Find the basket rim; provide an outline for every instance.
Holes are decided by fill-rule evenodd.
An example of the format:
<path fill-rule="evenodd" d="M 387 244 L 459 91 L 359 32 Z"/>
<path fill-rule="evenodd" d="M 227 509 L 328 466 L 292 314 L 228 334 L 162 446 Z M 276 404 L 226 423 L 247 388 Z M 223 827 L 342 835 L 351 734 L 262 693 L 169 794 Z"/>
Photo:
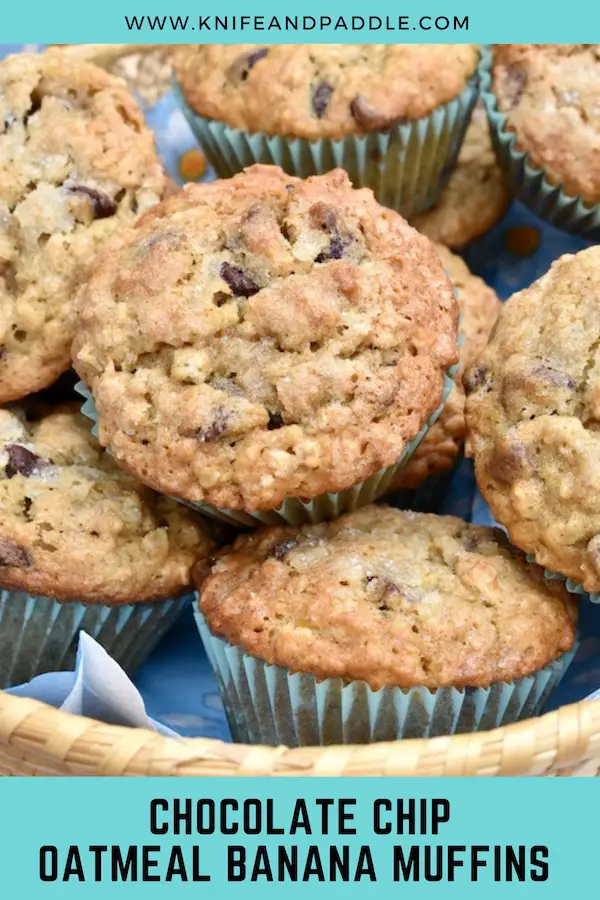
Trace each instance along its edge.
<path fill-rule="evenodd" d="M 600 769 L 600 700 L 580 701 L 533 719 L 484 732 L 454 736 L 361 745 L 296 748 L 230 744 L 215 739 L 167 737 L 149 730 L 110 725 L 61 711 L 33 699 L 16 697 L 0 690 L 0 772 L 99 776 L 343 776 L 447 776 L 542 775 L 557 772 L 594 760 Z"/>

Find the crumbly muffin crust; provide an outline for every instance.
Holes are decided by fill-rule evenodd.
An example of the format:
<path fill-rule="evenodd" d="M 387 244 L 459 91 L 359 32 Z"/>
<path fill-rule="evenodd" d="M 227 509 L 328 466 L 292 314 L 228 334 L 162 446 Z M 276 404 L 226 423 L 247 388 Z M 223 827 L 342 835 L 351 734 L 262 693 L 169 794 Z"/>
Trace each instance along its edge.
<path fill-rule="evenodd" d="M 580 195 L 587 203 L 597 203 L 600 199 L 600 45 L 547 44 L 538 45 L 516 44 L 495 46 L 493 54 L 493 88 L 500 109 L 508 115 L 507 127 L 516 133 L 518 148 L 528 153 L 532 161 L 543 169 L 549 182 L 562 186 L 567 195 Z"/>
<path fill-rule="evenodd" d="M 499 530 L 471 526 L 456 518 L 435 516 L 371 506 L 318 526 L 270 528 L 238 539 L 234 547 L 219 558 L 206 579 L 203 566 L 194 570 L 201 589 L 200 607 L 212 631 L 250 654 L 290 670 L 313 673 L 319 680 L 331 677 L 366 681 L 374 690 L 384 686 L 481 687 L 536 672 L 573 646 L 577 605 L 561 585 L 545 581 L 540 570 L 527 564 Z"/>
<path fill-rule="evenodd" d="M 476 45 L 381 45 L 189 45 L 179 48 L 174 57 L 174 69 L 188 104 L 199 114 L 245 130 L 317 140 L 326 137 L 337 139 L 346 135 L 385 130 L 406 120 L 420 118 L 459 95 L 475 72 L 480 52 Z"/>
<path fill-rule="evenodd" d="M 458 157 L 457 164 L 439 201 L 434 207 L 411 220 L 411 224 L 433 241 L 458 250 L 480 237 L 501 219 L 509 206 L 510 194 L 493 149 L 489 132 L 486 113 L 481 101 L 477 102 Z"/>
<path fill-rule="evenodd" d="M 135 222 L 136 218 L 163 197 L 167 180 L 156 154 L 152 132 L 145 125 L 141 111 L 121 80 L 92 65 L 67 58 L 57 48 L 41 54 L 17 54 L 0 63 L 0 403 L 6 403 L 45 387 L 70 366 L 70 349 L 75 323 L 77 288 L 88 274 L 97 248 Z"/>
<path fill-rule="evenodd" d="M 135 52 L 135 45 L 133 45 L 130 52 L 111 62 L 107 67 L 110 72 L 124 79 L 130 90 L 137 94 L 147 106 L 152 106 L 170 89 L 172 73 L 172 61 L 173 49 L 172 45 L 157 45 L 151 50 L 145 49 L 140 52 Z"/>
<path fill-rule="evenodd" d="M 495 292 L 480 278 L 472 274 L 462 259 L 443 246 L 439 245 L 435 247 L 457 292 L 461 311 L 460 330 L 462 341 L 460 352 L 460 365 L 455 377 L 455 387 L 451 393 L 437 422 L 432 426 L 406 466 L 401 469 L 386 493 L 416 488 L 428 477 L 451 469 L 463 445 L 466 436 L 465 399 L 463 384 L 463 374 L 484 349 L 499 312 L 500 301 Z"/>
<path fill-rule="evenodd" d="M 542 278 L 504 304 L 489 346 L 465 377 L 469 438 L 478 483 L 497 520 L 507 528 L 514 543 L 537 558 L 541 565 L 578 581 L 589 591 L 600 591 L 600 306 L 600 247 L 594 247 L 572 256 L 562 256 Z"/>
<path fill-rule="evenodd" d="M 457 359 L 457 303 L 434 247 L 394 212 L 378 205 L 369 190 L 354 191 L 344 171 L 302 180 L 288 177 L 278 167 L 254 166 L 232 179 L 190 186 L 152 212 L 131 233 L 124 248 L 104 259 L 85 289 L 74 353 L 75 367 L 93 392 L 99 414 L 100 439 L 122 465 L 165 494 L 233 509 L 274 509 L 287 497 L 310 497 L 345 489 L 395 461 L 441 401 L 445 369 Z"/>
<path fill-rule="evenodd" d="M 215 546 L 196 517 L 180 505 L 145 489 L 137 480 L 120 470 L 91 435 L 89 424 L 72 403 L 46 412 L 41 418 L 28 419 L 24 411 L 14 407 L 0 411 L 0 586 L 60 599 L 116 604 L 156 600 L 176 595 L 189 585 L 192 564 L 209 556 Z"/>

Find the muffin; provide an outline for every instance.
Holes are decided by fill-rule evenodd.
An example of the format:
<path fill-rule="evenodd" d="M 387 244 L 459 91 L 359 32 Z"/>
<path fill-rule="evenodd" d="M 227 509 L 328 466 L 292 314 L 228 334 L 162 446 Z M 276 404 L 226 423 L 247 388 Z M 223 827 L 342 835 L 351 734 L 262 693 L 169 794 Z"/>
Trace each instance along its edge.
<path fill-rule="evenodd" d="M 302 177 L 326 172 L 338 166 L 347 170 L 354 185 L 371 187 L 380 202 L 410 217 L 436 203 L 453 168 L 477 94 L 477 66 L 480 54 L 478 45 L 321 45 L 189 45 L 178 48 L 173 59 L 180 101 L 194 131 L 218 176 L 229 176 L 255 162 L 280 164 L 288 173 Z"/>
<path fill-rule="evenodd" d="M 501 219 L 508 208 L 510 196 L 505 178 L 497 162 L 491 141 L 485 108 L 482 102 L 478 101 L 457 160 L 457 164 L 439 200 L 435 206 L 411 220 L 411 224 L 432 241 L 459 250 L 479 238 Z"/>
<path fill-rule="evenodd" d="M 152 107 L 170 90 L 172 74 L 172 62 L 173 46 L 156 44 L 149 45 L 135 44 L 78 44 L 74 45 L 59 45 L 65 54 L 99 65 L 123 79 L 131 92 L 135 94 L 145 106 Z"/>
<path fill-rule="evenodd" d="M 462 449 L 466 433 L 466 427 L 464 410 L 465 398 L 462 380 L 465 369 L 473 363 L 486 345 L 500 309 L 500 302 L 495 292 L 480 278 L 472 274 L 462 259 L 449 251 L 446 247 L 438 245 L 436 249 L 458 295 L 461 315 L 459 332 L 461 337 L 460 364 L 454 379 L 455 384 L 437 421 L 430 429 L 406 465 L 398 473 L 389 486 L 388 493 L 403 492 L 395 498 L 395 502 L 432 511 L 443 497 L 447 479 L 439 476 L 450 473 Z M 416 491 L 427 479 L 427 483 L 422 491 Z"/>
<path fill-rule="evenodd" d="M 188 187 L 153 211 L 129 234 L 122 249 L 107 255 L 95 270 L 84 291 L 73 353 L 75 368 L 93 393 L 98 415 L 100 439 L 119 464 L 162 493 L 252 522 L 264 515 L 267 522 L 333 516 L 359 501 L 363 505 L 380 495 L 432 421 L 451 382 L 445 371 L 458 360 L 457 331 L 458 307 L 450 282 L 431 243 L 391 210 L 380 207 L 369 190 L 353 190 L 346 173 L 339 170 L 301 182 L 276 167 L 254 166 L 232 179 Z"/>
<path fill-rule="evenodd" d="M 567 668 L 575 641 L 576 603 L 560 584 L 546 582 L 541 571 L 527 563 L 499 530 L 471 526 L 459 519 L 370 506 L 325 524 L 298 528 L 275 527 L 238 538 L 232 549 L 223 553 L 210 570 L 199 564 L 194 573 L 201 590 L 197 621 L 220 686 L 234 739 L 258 743 L 298 745 L 364 742 L 484 730 L 538 713 Z"/>
<path fill-rule="evenodd" d="M 515 44 L 494 46 L 490 73 L 484 73 L 483 88 L 499 160 L 510 180 L 512 188 L 540 215 L 557 225 L 590 236 L 599 234 L 600 168 L 600 91 L 600 45 Z"/>
<path fill-rule="evenodd" d="M 89 424 L 73 404 L 32 412 L 13 407 L 0 411 L 0 684 L 3 688 L 25 681 L 42 672 L 72 668 L 79 629 L 92 634 L 129 672 L 137 667 L 190 601 L 191 567 L 195 560 L 207 558 L 214 546 L 199 519 L 179 505 L 152 492 L 118 468 L 90 434 Z"/>
<path fill-rule="evenodd" d="M 507 529 L 512 541 L 548 569 L 565 576 L 592 592 L 600 592 L 600 362 L 599 336 L 600 247 L 596 247 L 558 259 L 541 279 L 505 302 L 490 344 L 465 377 L 469 439 L 478 484 L 496 519 Z"/>
<path fill-rule="evenodd" d="M 75 329 L 77 289 L 91 270 L 95 252 L 161 199 L 166 187 L 166 178 L 155 151 L 153 134 L 145 125 L 142 113 L 121 80 L 92 65 L 67 58 L 57 49 L 41 54 L 16 54 L 0 63 L 0 404 L 17 399 L 50 385 L 70 364 L 70 346 Z"/>

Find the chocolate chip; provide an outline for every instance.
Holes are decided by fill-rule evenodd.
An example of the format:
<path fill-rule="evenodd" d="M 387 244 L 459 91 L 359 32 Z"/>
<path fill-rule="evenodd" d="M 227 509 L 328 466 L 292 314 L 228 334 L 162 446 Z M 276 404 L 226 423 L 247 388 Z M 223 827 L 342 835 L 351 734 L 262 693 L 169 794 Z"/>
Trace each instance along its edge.
<path fill-rule="evenodd" d="M 217 408 L 214 414 L 213 420 L 207 428 L 198 430 L 197 435 L 197 440 L 201 442 L 212 442 L 216 440 L 226 431 L 229 417 L 223 408 Z"/>
<path fill-rule="evenodd" d="M 30 106 L 23 120 L 24 124 L 27 124 L 29 118 L 41 109 L 43 96 L 40 90 L 37 88 L 32 91 L 30 98 Z"/>
<path fill-rule="evenodd" d="M 321 263 L 331 259 L 340 259 L 344 257 L 345 245 L 340 235 L 334 235 L 331 240 L 329 246 L 326 251 L 321 252 L 315 259 L 315 263 Z"/>
<path fill-rule="evenodd" d="M 33 502 L 31 498 L 25 496 L 23 500 L 23 512 L 26 519 L 30 521 L 29 513 Z"/>
<path fill-rule="evenodd" d="M 269 48 L 265 47 L 261 47 L 247 54 L 245 54 L 237 58 L 228 71 L 228 77 L 237 80 L 245 81 L 253 67 L 262 59 L 266 57 L 269 52 Z"/>
<path fill-rule="evenodd" d="M 534 377 L 551 384 L 568 390 L 572 390 L 576 388 L 576 383 L 568 374 L 549 365 L 545 364 L 541 364 L 533 367 L 530 371 Z"/>
<path fill-rule="evenodd" d="M 398 596 L 410 603 L 417 603 L 421 601 L 423 596 L 422 592 L 415 588 L 405 584 L 399 584 L 384 576 L 374 575 L 368 575 L 366 578 L 367 588 L 371 591 L 376 591 L 376 600 L 378 607 L 381 611 L 390 611 L 394 606 L 390 604 L 394 595 Z"/>
<path fill-rule="evenodd" d="M 17 475 L 22 475 L 28 477 L 48 464 L 48 461 L 41 458 L 31 451 L 24 447 L 18 444 L 8 444 L 5 448 L 8 454 L 9 458 L 5 471 L 6 478 L 10 479 Z"/>
<path fill-rule="evenodd" d="M 360 93 L 352 101 L 350 105 L 351 114 L 359 126 L 366 131 L 386 130 L 397 124 L 401 124 L 406 122 L 406 118 L 402 116 L 392 118 L 386 115 L 368 102 Z"/>
<path fill-rule="evenodd" d="M 79 185 L 75 184 L 68 187 L 68 189 L 71 193 L 84 195 L 89 198 L 92 204 L 95 219 L 103 219 L 113 216 L 117 210 L 117 204 L 110 196 L 103 192 L 85 185 Z"/>
<path fill-rule="evenodd" d="M 24 548 L 20 546 L 10 539 L 6 538 L 0 537 L 0 566 L 11 567 L 27 568 L 31 566 L 33 561 L 30 553 Z"/>
<path fill-rule="evenodd" d="M 472 365 L 465 373 L 463 379 L 463 384 L 467 395 L 484 386 L 489 390 L 491 383 L 490 372 L 485 367 L 477 365 Z"/>
<path fill-rule="evenodd" d="M 323 203 L 314 203 L 309 210 L 309 215 L 314 225 L 321 230 L 331 234 L 331 239 L 328 248 L 320 253 L 315 259 L 315 263 L 321 263 L 330 259 L 339 259 L 343 258 L 345 250 L 345 243 L 339 232 L 337 217 L 335 211 Z"/>
<path fill-rule="evenodd" d="M 328 106 L 334 89 L 331 85 L 325 82 L 321 82 L 315 86 L 312 96 L 312 107 L 318 119 L 322 118 Z"/>
<path fill-rule="evenodd" d="M 532 474 L 532 468 L 526 446 L 519 440 L 507 438 L 495 449 L 488 466 L 490 473 L 495 480 L 508 485 L 527 477 Z"/>
<path fill-rule="evenodd" d="M 240 269 L 227 262 L 223 262 L 220 269 L 220 276 L 227 284 L 231 290 L 234 296 L 242 296 L 247 298 L 252 296 L 258 292 L 259 288 L 249 276 Z"/>
<path fill-rule="evenodd" d="M 0 345 L 0 362 L 6 355 L 6 349 L 4 345 Z"/>
<path fill-rule="evenodd" d="M 523 94 L 527 84 L 528 76 L 527 71 L 520 65 L 514 64 L 506 67 L 503 85 L 504 93 L 510 107 L 515 107 L 519 102 Z"/>
<path fill-rule="evenodd" d="M 274 545 L 271 549 L 269 555 L 280 561 L 290 552 L 297 547 L 299 542 L 295 539 L 289 538 Z"/>
<path fill-rule="evenodd" d="M 338 229 L 336 211 L 323 202 L 316 202 L 309 209 L 309 216 L 315 227 L 327 232 L 337 232 Z"/>
<path fill-rule="evenodd" d="M 284 423 L 283 419 L 280 413 L 274 412 L 269 411 L 268 430 L 274 430 L 278 429 L 282 427 Z"/>
<path fill-rule="evenodd" d="M 479 549 L 480 545 L 480 537 L 477 533 L 473 531 L 469 531 L 462 535 L 461 539 L 464 548 L 469 552 L 474 552 Z"/>

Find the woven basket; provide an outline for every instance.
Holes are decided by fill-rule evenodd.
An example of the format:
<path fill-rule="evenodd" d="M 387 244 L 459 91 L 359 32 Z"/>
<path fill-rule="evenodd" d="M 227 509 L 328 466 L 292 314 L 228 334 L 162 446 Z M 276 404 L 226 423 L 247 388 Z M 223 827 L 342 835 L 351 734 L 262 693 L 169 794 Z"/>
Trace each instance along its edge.
<path fill-rule="evenodd" d="M 354 746 L 290 749 L 228 744 L 216 740 L 168 738 L 146 730 L 118 727 L 63 713 L 31 699 L 18 698 L 0 691 L 0 775 L 54 776 L 509 776 L 596 776 L 600 771 L 600 700 L 570 705 L 550 714 L 515 725 L 475 734 Z M 104 66 L 129 53 L 155 50 L 155 45 L 124 45 L 63 45 L 67 54 Z"/>
<path fill-rule="evenodd" d="M 15 697 L 0 691 L 0 775 L 131 776 L 505 776 L 534 775 L 538 776 L 597 775 L 600 770 L 600 701 L 576 703 L 539 718 L 484 733 L 431 739 L 338 747 L 290 749 L 228 744 L 216 740 L 168 738 L 146 730 L 112 726 L 58 711 L 34 700 Z"/>

